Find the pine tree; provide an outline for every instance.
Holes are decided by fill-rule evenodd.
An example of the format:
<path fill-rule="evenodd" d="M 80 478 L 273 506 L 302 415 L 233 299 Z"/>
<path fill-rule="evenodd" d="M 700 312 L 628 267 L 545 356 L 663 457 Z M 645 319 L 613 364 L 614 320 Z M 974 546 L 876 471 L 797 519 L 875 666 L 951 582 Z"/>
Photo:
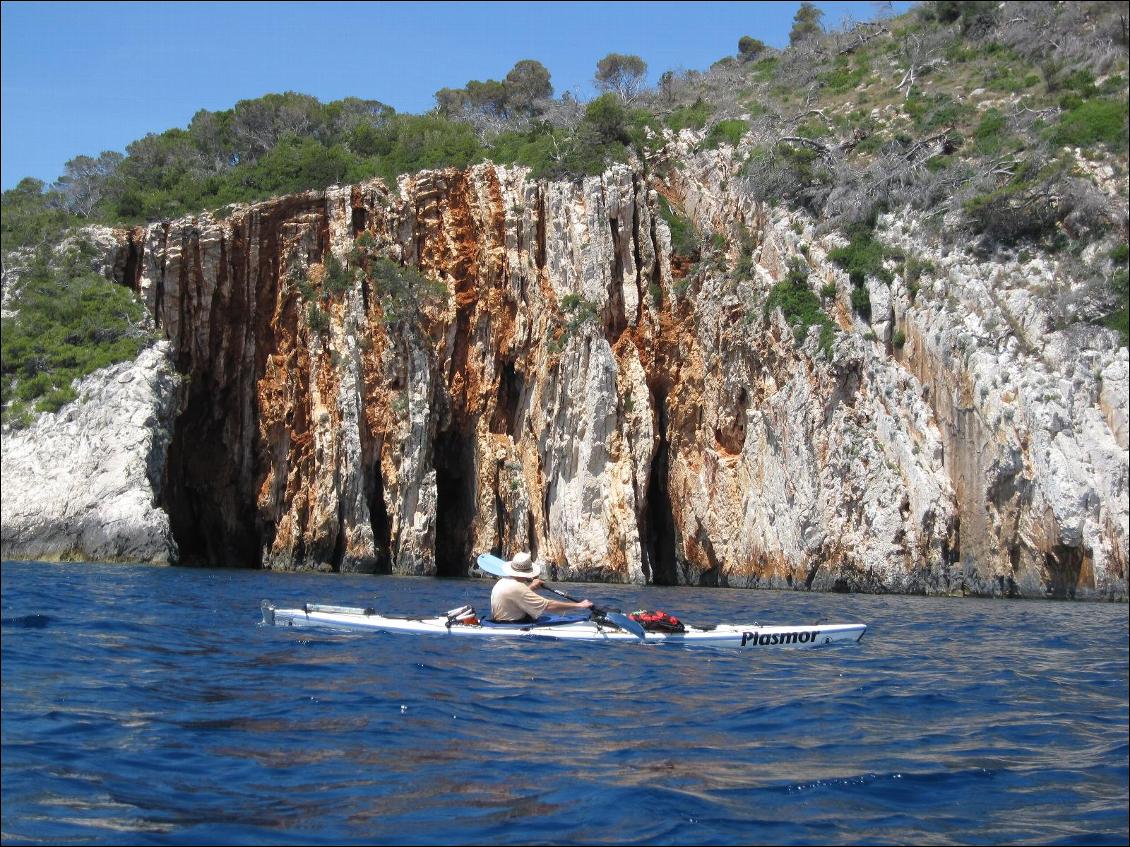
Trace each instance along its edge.
<path fill-rule="evenodd" d="M 790 44 L 796 44 L 821 33 L 822 27 L 820 22 L 824 13 L 809 2 L 802 2 L 795 15 L 793 26 L 790 32 Z"/>

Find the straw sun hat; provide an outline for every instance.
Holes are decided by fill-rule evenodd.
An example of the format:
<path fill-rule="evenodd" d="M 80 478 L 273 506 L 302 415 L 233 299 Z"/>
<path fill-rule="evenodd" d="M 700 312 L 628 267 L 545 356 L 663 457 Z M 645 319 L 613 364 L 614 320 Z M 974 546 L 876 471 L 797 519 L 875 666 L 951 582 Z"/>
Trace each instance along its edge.
<path fill-rule="evenodd" d="M 541 571 L 541 567 L 540 563 L 531 561 L 531 557 L 529 553 L 524 552 L 516 554 L 513 559 L 502 566 L 503 576 L 507 576 L 521 578 L 534 578 L 540 575 Z"/>

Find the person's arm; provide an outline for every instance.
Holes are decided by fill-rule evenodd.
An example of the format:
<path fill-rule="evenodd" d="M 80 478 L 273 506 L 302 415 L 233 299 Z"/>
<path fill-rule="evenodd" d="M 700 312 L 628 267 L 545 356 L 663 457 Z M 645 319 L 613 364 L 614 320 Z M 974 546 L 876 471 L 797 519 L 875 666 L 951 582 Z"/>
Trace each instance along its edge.
<path fill-rule="evenodd" d="M 581 611 L 590 609 L 593 605 L 591 600 L 586 599 L 579 602 L 574 602 L 555 600 L 549 600 L 546 610 L 552 613 L 563 613 L 573 611 Z"/>
<path fill-rule="evenodd" d="M 578 602 L 574 602 L 559 600 L 548 600 L 546 611 L 552 613 L 562 613 L 574 611 L 591 609 L 593 605 L 592 601 L 586 599 Z M 536 578 L 530 581 L 529 587 L 533 592 L 543 587 L 544 583 L 540 578 Z"/>

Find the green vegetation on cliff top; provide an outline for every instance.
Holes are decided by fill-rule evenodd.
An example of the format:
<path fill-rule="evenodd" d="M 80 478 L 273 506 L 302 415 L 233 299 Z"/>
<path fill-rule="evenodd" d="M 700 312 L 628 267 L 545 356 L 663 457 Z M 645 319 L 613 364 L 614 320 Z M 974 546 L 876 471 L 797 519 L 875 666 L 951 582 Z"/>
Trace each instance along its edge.
<path fill-rule="evenodd" d="M 124 155 L 77 156 L 52 187 L 30 179 L 3 195 L 3 249 L 39 242 L 63 226 L 79 222 L 142 223 L 376 176 L 392 184 L 402 173 L 488 161 L 529 165 L 535 177 L 566 178 L 598 174 L 610 163 L 635 157 L 645 167 L 657 163 L 664 129 L 700 131 L 702 147 L 735 146 L 749 134 L 750 176 L 758 178 L 764 198 L 807 208 L 840 225 L 873 218 L 875 212 L 906 203 L 937 211 L 944 190 L 961 207 L 1025 205 L 1058 224 L 1080 209 L 1065 184 L 1080 173 L 1071 148 L 1081 148 L 1085 159 L 1114 162 L 1125 172 L 1127 135 L 1127 36 L 1123 6 L 1110 2 L 1048 3 L 926 2 L 905 15 L 834 32 L 823 30 L 820 11 L 810 7 L 798 13 L 789 47 L 780 52 L 747 35 L 734 34 L 737 52 L 706 71 L 664 72 L 654 88 L 644 86 L 647 68 L 639 57 L 612 53 L 599 62 L 593 79 L 605 93 L 586 105 L 565 94 L 555 99 L 548 70 L 534 59 L 521 60 L 502 80 L 475 80 L 436 92 L 436 108 L 425 115 L 400 114 L 378 101 L 353 97 L 328 103 L 292 91 L 239 102 L 229 111 L 198 111 L 188 126 L 148 135 L 128 145 Z M 960 222 L 980 236 L 985 216 L 971 214 Z M 1010 199 L 993 195 L 1010 187 Z"/>
<path fill-rule="evenodd" d="M 2 367 L 0 371 L 4 422 L 24 426 L 36 412 L 55 411 L 76 397 L 72 381 L 102 367 L 134 358 L 153 338 L 145 328 L 144 309 L 129 290 L 104 278 L 90 266 L 95 252 L 88 244 L 79 243 L 65 250 L 59 259 L 46 249 L 38 250 L 24 274 L 18 313 L 3 318 L 2 343 Z"/>
<path fill-rule="evenodd" d="M 188 126 L 145 136 L 118 153 L 76 157 L 51 187 L 30 178 L 2 194 L 2 251 L 56 244 L 68 228 L 85 223 L 134 224 L 376 177 L 392 185 L 400 174 L 490 160 L 529 166 L 535 178 L 577 178 L 601 173 L 610 163 L 633 160 L 660 183 L 671 166 L 664 132 L 696 131 L 699 149 L 733 146 L 744 165 L 742 188 L 755 200 L 808 210 L 824 228 L 851 233 L 851 244 L 831 257 L 849 271 L 857 289 L 867 274 L 883 276 L 883 249 L 869 233 L 878 214 L 907 207 L 935 226 L 938 237 L 976 245 L 982 251 L 1031 247 L 1080 255 L 1087 244 L 1106 239 L 1125 222 L 1113 220 L 1108 186 L 1115 185 L 1124 206 L 1127 187 L 1127 25 L 1123 3 L 924 2 L 906 15 L 825 32 L 819 10 L 805 3 L 783 52 L 735 32 L 736 53 L 704 71 L 664 72 L 653 89 L 645 86 L 647 67 L 639 57 L 612 53 L 599 62 L 593 79 L 604 94 L 585 105 L 568 94 L 555 98 L 548 70 L 534 59 L 519 61 L 503 80 L 475 80 L 436 92 L 436 108 L 425 115 L 399 114 L 381 102 L 352 97 L 328 103 L 292 91 L 239 102 L 229 111 L 198 111 Z M 82 308 L 57 307 L 58 332 L 45 330 L 44 273 L 14 301 L 26 329 L 102 345 L 89 357 L 32 349 L 18 324 L 4 320 L 4 400 L 53 406 L 69 391 L 64 380 L 109 355 L 126 355 L 136 336 L 117 330 L 85 337 L 76 322 L 90 323 L 92 279 L 72 268 L 68 273 Z M 1091 319 L 1125 331 L 1125 259 L 1093 263 L 1082 271 L 1093 285 L 1093 301 L 1107 306 Z M 702 240 L 676 208 L 663 203 L 677 253 L 694 257 Z M 120 329 L 126 310 L 112 286 L 105 317 Z M 802 303 L 789 313 L 807 316 L 810 304 Z M 1105 187 L 1093 175 L 1106 169 Z"/>

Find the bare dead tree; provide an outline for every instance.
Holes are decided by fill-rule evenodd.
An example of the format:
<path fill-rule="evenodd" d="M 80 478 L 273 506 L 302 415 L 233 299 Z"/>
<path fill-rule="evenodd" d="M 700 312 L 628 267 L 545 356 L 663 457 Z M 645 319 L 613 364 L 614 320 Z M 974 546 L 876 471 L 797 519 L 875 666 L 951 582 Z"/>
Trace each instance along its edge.
<path fill-rule="evenodd" d="M 555 128 L 574 130 L 579 126 L 584 117 L 585 111 L 585 106 L 578 93 L 567 91 L 562 93 L 560 99 L 547 101 L 542 113 L 542 119 Z"/>
<path fill-rule="evenodd" d="M 910 33 L 904 37 L 900 53 L 906 64 L 906 69 L 895 90 L 905 90 L 903 98 L 908 100 L 918 78 L 926 69 L 946 63 L 942 55 L 943 46 L 937 38 L 925 38 L 916 33 Z"/>
<path fill-rule="evenodd" d="M 1069 74 L 1076 70 L 1087 69 L 1097 75 L 1104 73 L 1127 51 L 1126 15 L 1122 4 L 1102 3 L 1009 2 L 996 29 L 996 36 L 1000 42 L 1015 50 L 1031 62 Z"/>
<path fill-rule="evenodd" d="M 847 44 L 838 50 L 838 55 L 851 54 L 874 39 L 890 34 L 890 30 L 881 23 L 873 22 L 865 22 L 856 25 L 846 34 Z"/>
<path fill-rule="evenodd" d="M 111 181 L 119 168 L 124 157 L 116 151 L 104 151 L 97 159 L 87 156 L 79 156 L 66 163 L 65 172 L 55 183 L 50 198 L 67 212 L 87 218 L 111 188 Z"/>

